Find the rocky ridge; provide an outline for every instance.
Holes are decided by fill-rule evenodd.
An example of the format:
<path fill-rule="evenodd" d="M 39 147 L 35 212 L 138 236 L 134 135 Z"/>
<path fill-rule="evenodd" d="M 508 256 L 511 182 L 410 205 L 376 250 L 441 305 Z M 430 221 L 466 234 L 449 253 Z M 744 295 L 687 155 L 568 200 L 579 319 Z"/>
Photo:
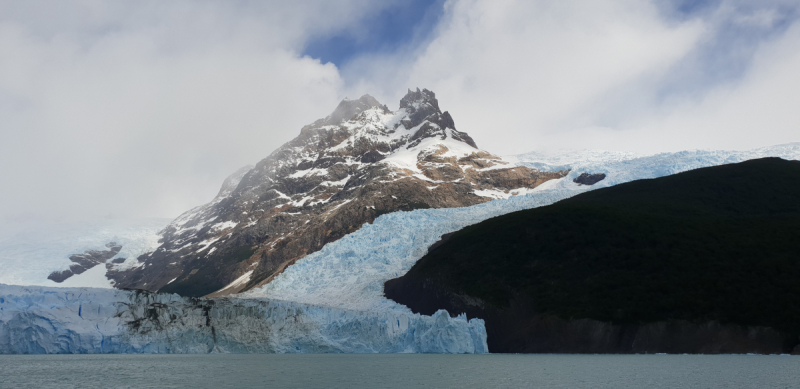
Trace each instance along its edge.
<path fill-rule="evenodd" d="M 97 265 L 105 263 L 119 253 L 123 247 L 115 242 L 110 242 L 105 245 L 108 250 L 88 250 L 82 254 L 74 254 L 68 258 L 74 263 L 66 270 L 52 272 L 47 278 L 55 282 L 60 283 L 75 275 L 81 274 L 93 267 Z M 116 264 L 124 263 L 125 258 L 118 258 L 106 264 L 107 268 L 111 268 Z"/>
<path fill-rule="evenodd" d="M 180 216 L 164 229 L 161 244 L 154 252 L 140 256 L 137 262 L 111 265 L 108 274 L 117 287 L 179 293 L 186 296 L 229 295 L 267 283 L 295 261 L 352 232 L 383 214 L 422 208 L 462 207 L 528 192 L 547 180 L 563 177 L 567 172 L 545 172 L 515 165 L 478 148 L 471 136 L 456 130 L 450 113 L 441 111 L 433 91 L 416 89 L 401 99 L 399 110 L 392 111 L 367 94 L 355 100 L 344 99 L 331 115 L 302 128 L 299 136 L 278 149 L 255 166 L 242 168 L 227 179 L 215 199 Z"/>

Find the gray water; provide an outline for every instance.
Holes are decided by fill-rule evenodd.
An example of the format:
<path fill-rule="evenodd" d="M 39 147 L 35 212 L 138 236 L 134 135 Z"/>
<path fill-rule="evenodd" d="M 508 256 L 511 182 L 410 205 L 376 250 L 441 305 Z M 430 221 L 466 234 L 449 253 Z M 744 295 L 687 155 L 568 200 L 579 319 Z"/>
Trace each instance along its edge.
<path fill-rule="evenodd" d="M 227 355 L 0 355 L 0 388 L 139 388 L 156 387 L 179 388 L 271 387 L 278 388 L 488 388 L 800 388 L 800 357 L 727 355 L 710 356 L 698 355 L 394 355 Z"/>

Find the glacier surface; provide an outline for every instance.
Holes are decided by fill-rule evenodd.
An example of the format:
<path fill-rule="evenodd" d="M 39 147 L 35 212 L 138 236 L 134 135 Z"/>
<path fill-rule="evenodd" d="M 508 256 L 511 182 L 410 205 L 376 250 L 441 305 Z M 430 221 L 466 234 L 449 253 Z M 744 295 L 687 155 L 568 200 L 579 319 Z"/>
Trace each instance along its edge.
<path fill-rule="evenodd" d="M 136 263 L 135 258 L 158 247 L 159 231 L 169 223 L 170 219 L 112 219 L 73 221 L 44 221 L 38 220 L 16 221 L 0 221 L 0 284 L 78 287 L 112 287 L 105 275 L 106 270 L 104 266 L 96 266 L 82 274 L 73 276 L 62 283 L 57 283 L 46 278 L 51 272 L 68 269 L 73 262 L 69 260 L 69 255 L 82 253 L 88 250 L 106 250 L 105 244 L 114 241 L 122 245 L 122 250 L 113 258 L 127 258 L 126 264 Z"/>

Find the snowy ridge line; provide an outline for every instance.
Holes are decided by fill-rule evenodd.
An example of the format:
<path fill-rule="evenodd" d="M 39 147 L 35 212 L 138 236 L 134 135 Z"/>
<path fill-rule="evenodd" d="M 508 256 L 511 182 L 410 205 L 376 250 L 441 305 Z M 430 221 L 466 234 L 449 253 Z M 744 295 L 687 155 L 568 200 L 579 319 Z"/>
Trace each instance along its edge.
<path fill-rule="evenodd" d="M 409 312 L 408 308 L 385 298 L 383 294 L 384 281 L 404 275 L 426 252 L 428 248 L 443 235 L 490 218 L 516 211 L 548 205 L 587 191 L 640 179 L 655 178 L 703 167 L 707 167 L 765 157 L 780 157 L 786 159 L 800 159 L 800 142 L 741 152 L 733 151 L 688 151 L 627 159 L 626 155 L 598 152 L 593 155 L 607 156 L 609 162 L 596 159 L 585 163 L 577 161 L 569 163 L 570 173 L 562 179 L 549 181 L 533 190 L 531 194 L 497 200 L 465 208 L 429 209 L 393 213 L 381 216 L 372 224 L 365 224 L 361 229 L 325 246 L 321 250 L 298 261 L 265 286 L 240 295 L 249 298 L 270 298 L 342 308 L 370 311 L 392 311 Z M 607 178 L 592 186 L 578 185 L 572 181 L 583 172 L 607 174 Z M 523 155 L 516 160 L 518 164 L 528 163 Z"/>
<path fill-rule="evenodd" d="M 430 316 L 395 312 L 363 312 L 266 299 L 194 299 L 168 294 L 87 288 L 58 288 L 0 285 L 0 354 L 85 353 L 419 353 L 487 353 L 486 334 L 483 321 L 478 319 L 467 320 L 465 316 L 451 318 L 444 310 Z"/>

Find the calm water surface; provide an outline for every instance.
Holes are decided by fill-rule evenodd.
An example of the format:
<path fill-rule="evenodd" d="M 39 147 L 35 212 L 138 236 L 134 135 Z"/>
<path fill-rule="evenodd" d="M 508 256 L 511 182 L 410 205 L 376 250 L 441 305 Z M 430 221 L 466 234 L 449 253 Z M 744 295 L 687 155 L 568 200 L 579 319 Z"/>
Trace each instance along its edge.
<path fill-rule="evenodd" d="M 717 356 L 687 355 L 354 355 L 329 355 L 0 355 L 0 387 L 5 388 L 112 388 L 182 387 L 201 388 L 249 387 L 302 388 L 448 388 L 704 388 L 800 388 L 800 357 L 727 355 Z"/>

